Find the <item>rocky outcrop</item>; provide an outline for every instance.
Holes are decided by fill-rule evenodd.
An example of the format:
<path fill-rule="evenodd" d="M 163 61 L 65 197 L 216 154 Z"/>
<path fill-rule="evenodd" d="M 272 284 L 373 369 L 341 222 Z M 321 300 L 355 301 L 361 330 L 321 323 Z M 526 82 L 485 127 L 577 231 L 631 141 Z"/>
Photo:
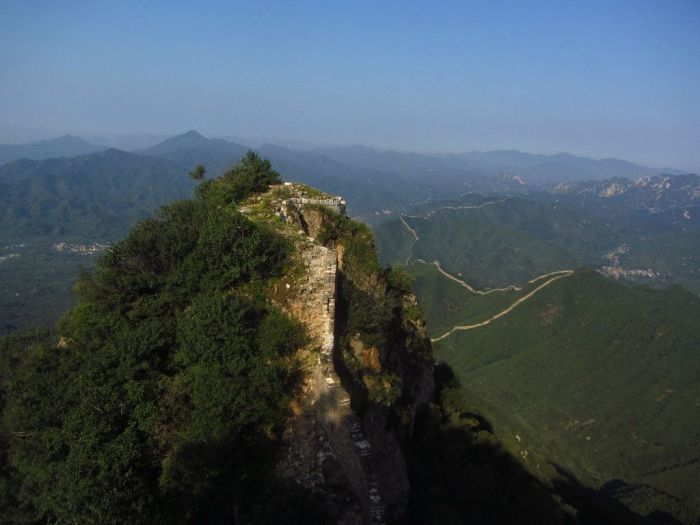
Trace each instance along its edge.
<path fill-rule="evenodd" d="M 306 371 L 306 381 L 301 395 L 295 400 L 294 413 L 285 432 L 285 450 L 277 469 L 280 474 L 323 496 L 338 523 L 380 523 L 400 517 L 406 511 L 410 486 L 400 440 L 411 432 L 414 412 L 432 396 L 432 364 L 416 366 L 400 343 L 384 349 L 366 347 L 352 334 L 345 333 L 347 322 L 348 308 L 347 301 L 338 309 L 342 288 L 363 286 L 365 293 L 386 294 L 386 283 L 369 277 L 360 284 L 358 277 L 353 281 L 344 262 L 343 243 L 320 245 L 315 239 L 329 216 L 344 212 L 344 201 L 339 198 L 301 198 L 288 197 L 280 201 L 270 200 L 269 204 L 273 214 L 281 218 L 294 245 L 298 268 L 278 284 L 273 296 L 275 302 L 307 328 L 309 343 L 301 355 Z M 376 381 L 396 377 L 401 384 L 401 418 L 394 406 L 368 401 L 367 387 L 348 369 L 339 340 L 354 341 L 356 351 L 376 373 Z M 420 337 L 421 327 L 399 317 L 393 328 L 398 339 Z M 297 188 L 286 186 L 286 193 Z"/>

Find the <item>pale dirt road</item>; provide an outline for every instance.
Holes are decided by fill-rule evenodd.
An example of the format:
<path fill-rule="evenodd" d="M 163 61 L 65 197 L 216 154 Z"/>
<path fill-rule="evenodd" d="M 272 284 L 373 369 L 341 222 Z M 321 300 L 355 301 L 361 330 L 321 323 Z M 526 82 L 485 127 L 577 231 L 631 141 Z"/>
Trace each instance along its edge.
<path fill-rule="evenodd" d="M 498 319 L 508 314 L 518 306 L 532 297 L 544 288 L 556 280 L 572 275 L 574 272 L 571 270 L 556 272 L 556 275 L 547 280 L 527 294 L 517 300 L 507 308 L 488 319 L 479 323 L 468 325 L 458 325 L 439 337 L 431 338 L 431 342 L 437 342 L 447 337 L 457 331 L 465 331 L 485 326 Z M 546 274 L 529 282 L 531 283 L 546 277 Z"/>
<path fill-rule="evenodd" d="M 541 290 L 558 279 L 572 275 L 575 271 L 566 269 L 550 272 L 531 279 L 527 284 L 533 284 L 544 279 L 547 280 L 503 310 L 485 321 L 468 325 L 458 325 L 439 337 L 431 338 L 431 342 L 437 342 L 457 331 L 469 330 L 485 326 L 509 313 L 518 306 L 535 295 Z M 496 292 L 519 291 L 523 288 L 516 285 L 509 285 L 505 287 L 486 290 L 479 290 L 444 270 L 438 260 L 429 262 L 416 258 L 416 262 L 435 265 L 440 274 L 457 283 L 472 293 L 478 295 L 485 295 Z M 400 220 L 413 237 L 414 241 L 405 265 L 408 265 L 413 254 L 413 247 L 420 238 L 416 231 L 405 220 L 401 214 Z M 454 207 L 439 208 L 427 213 L 423 218 L 427 218 L 432 214 L 442 209 L 476 209 L 484 206 L 506 201 L 508 197 L 499 201 L 491 201 L 478 206 Z"/>

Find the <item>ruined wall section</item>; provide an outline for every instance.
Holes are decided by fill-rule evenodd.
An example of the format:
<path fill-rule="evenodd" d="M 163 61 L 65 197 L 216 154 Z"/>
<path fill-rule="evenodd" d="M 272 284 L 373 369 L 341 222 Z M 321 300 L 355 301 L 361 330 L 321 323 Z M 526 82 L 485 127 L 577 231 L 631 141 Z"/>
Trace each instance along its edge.
<path fill-rule="evenodd" d="M 376 471 L 372 445 L 363 432 L 361 421 L 352 410 L 350 394 L 344 389 L 334 367 L 336 298 L 338 273 L 338 250 L 316 244 L 311 237 L 299 236 L 295 241 L 297 255 L 303 271 L 296 277 L 279 284 L 282 288 L 275 296 L 283 308 L 306 327 L 310 340 L 304 358 L 307 376 L 297 412 L 285 434 L 286 450 L 278 467 L 279 473 L 325 495 L 330 499 L 342 499 L 343 489 L 336 480 L 329 484 L 329 479 L 335 477 L 334 467 L 341 471 L 350 491 L 356 498 L 355 508 L 358 512 L 354 517 L 350 511 L 338 518 L 338 523 L 384 523 L 386 507 L 380 490 L 379 475 Z M 293 220 L 306 222 L 303 212 L 296 203 L 284 210 Z M 320 204 L 315 198 L 305 204 Z M 324 433 L 318 436 L 319 425 Z"/>

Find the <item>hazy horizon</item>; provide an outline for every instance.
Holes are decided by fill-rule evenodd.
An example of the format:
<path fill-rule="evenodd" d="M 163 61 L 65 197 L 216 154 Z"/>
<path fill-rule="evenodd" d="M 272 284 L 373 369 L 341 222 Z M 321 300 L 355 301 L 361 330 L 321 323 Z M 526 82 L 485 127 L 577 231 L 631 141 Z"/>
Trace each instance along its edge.
<path fill-rule="evenodd" d="M 580 2 L 492 3 L 487 6 L 445 2 L 422 5 L 405 3 L 334 5 L 315 3 L 211 3 L 195 7 L 179 3 L 92 5 L 8 1 L 0 5 L 0 25 L 6 45 L 0 51 L 0 142 L 9 142 L 14 128 L 17 143 L 70 133 L 85 138 L 123 134 L 170 136 L 194 129 L 209 137 L 265 138 L 274 141 L 363 146 L 403 151 L 454 152 L 516 149 L 531 153 L 567 153 L 597 158 L 620 158 L 645 165 L 697 171 L 700 166 L 700 5 L 696 2 Z"/>

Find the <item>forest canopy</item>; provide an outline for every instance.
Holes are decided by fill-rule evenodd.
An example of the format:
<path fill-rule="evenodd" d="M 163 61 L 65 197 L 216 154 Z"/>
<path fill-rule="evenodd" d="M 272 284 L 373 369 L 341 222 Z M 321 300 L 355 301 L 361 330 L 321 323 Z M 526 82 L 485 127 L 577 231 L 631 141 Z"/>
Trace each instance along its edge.
<path fill-rule="evenodd" d="M 156 216 L 138 223 L 126 238 L 112 247 L 91 272 L 82 274 L 76 287 L 80 303 L 65 315 L 54 331 L 20 333 L 4 340 L 0 349 L 1 471 L 0 522 L 137 523 L 204 521 L 214 523 L 256 514 L 261 490 L 274 484 L 268 452 L 274 447 L 300 375 L 291 354 L 305 343 L 303 327 L 264 301 L 264 285 L 284 271 L 291 247 L 281 236 L 252 222 L 238 212 L 234 204 L 280 180 L 268 162 L 251 153 L 219 179 L 202 181 L 194 198 L 164 206 Z M 296 498 L 292 508 L 303 504 L 303 498 Z"/>

